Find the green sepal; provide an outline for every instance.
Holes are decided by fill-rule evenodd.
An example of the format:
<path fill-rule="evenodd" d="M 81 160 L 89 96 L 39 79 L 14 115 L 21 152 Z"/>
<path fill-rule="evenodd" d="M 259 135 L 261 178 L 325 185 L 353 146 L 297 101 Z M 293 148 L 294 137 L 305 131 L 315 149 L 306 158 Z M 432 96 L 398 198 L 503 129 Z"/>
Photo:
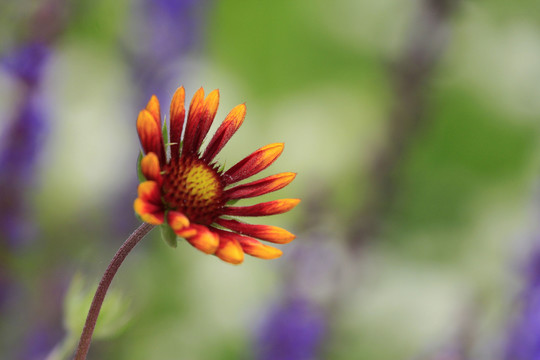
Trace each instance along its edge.
<path fill-rule="evenodd" d="M 222 173 L 225 169 L 226 165 L 226 162 L 224 162 L 221 166 L 218 171 L 218 173 Z"/>
<path fill-rule="evenodd" d="M 142 152 L 140 152 L 137 161 L 137 174 L 138 178 L 141 183 L 146 181 L 147 180 L 143 174 L 142 171 L 141 164 L 143 156 Z"/>
<path fill-rule="evenodd" d="M 160 226 L 160 231 L 162 239 L 167 243 L 170 247 L 175 248 L 177 247 L 177 236 L 172 229 L 168 224 L 163 224 L 161 225 Z"/>
<path fill-rule="evenodd" d="M 233 205 L 237 203 L 240 199 L 234 199 L 227 201 L 227 205 Z"/>
<path fill-rule="evenodd" d="M 167 142 L 168 137 L 168 133 L 167 128 L 166 121 L 163 122 L 162 131 L 162 137 L 164 142 Z"/>

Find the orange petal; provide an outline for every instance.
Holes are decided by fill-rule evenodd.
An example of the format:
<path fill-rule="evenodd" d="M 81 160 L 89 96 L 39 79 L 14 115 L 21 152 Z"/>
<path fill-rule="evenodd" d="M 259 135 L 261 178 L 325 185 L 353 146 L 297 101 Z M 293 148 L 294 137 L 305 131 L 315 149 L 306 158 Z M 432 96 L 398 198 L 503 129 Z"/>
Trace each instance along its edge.
<path fill-rule="evenodd" d="M 155 120 L 153 116 L 148 110 L 144 109 L 139 113 L 137 121 L 137 130 L 143 150 L 147 154 L 152 152 L 158 155 L 160 163 L 164 164 L 166 159 L 164 150 L 161 130 Z"/>
<path fill-rule="evenodd" d="M 183 214 L 180 212 L 172 210 L 168 212 L 167 217 L 167 221 L 169 225 L 175 232 L 184 230 L 190 226 L 190 222 L 188 218 Z"/>
<path fill-rule="evenodd" d="M 199 250 L 207 254 L 214 254 L 218 248 L 220 243 L 219 236 L 215 233 L 211 231 L 205 226 L 194 224 L 191 226 L 196 230 L 196 234 L 192 236 L 186 237 L 186 240 L 193 246 Z"/>
<path fill-rule="evenodd" d="M 250 183 L 239 185 L 225 191 L 224 194 L 227 199 L 237 199 L 254 197 L 276 191 L 288 185 L 296 177 L 296 173 L 287 172 L 270 176 Z"/>
<path fill-rule="evenodd" d="M 211 92 L 204 101 L 204 105 L 201 114 L 198 126 L 196 128 L 195 138 L 193 144 L 193 153 L 198 152 L 199 149 L 211 126 L 216 114 L 218 108 L 219 102 L 219 91 L 216 89 Z"/>
<path fill-rule="evenodd" d="M 181 136 L 184 124 L 185 112 L 185 108 L 184 104 L 185 100 L 185 91 L 183 87 L 179 87 L 175 92 L 172 99 L 170 107 L 170 129 L 171 157 L 174 159 L 178 159 L 179 155 L 179 147 L 181 139 Z"/>
<path fill-rule="evenodd" d="M 138 189 L 138 197 L 146 201 L 157 205 L 161 205 L 161 199 L 160 188 L 156 181 L 146 181 L 139 184 Z"/>
<path fill-rule="evenodd" d="M 163 208 L 157 205 L 148 202 L 140 198 L 136 198 L 134 202 L 134 209 L 136 213 L 140 216 L 143 221 L 153 225 L 158 225 L 163 223 L 164 219 L 164 213 Z"/>
<path fill-rule="evenodd" d="M 281 199 L 249 206 L 241 207 L 225 207 L 222 212 L 224 215 L 241 216 L 263 216 L 279 214 L 289 211 L 297 205 L 300 201 L 300 199 Z"/>
<path fill-rule="evenodd" d="M 241 246 L 243 251 L 249 255 L 264 259 L 274 259 L 280 257 L 282 254 L 282 250 L 278 249 L 271 246 L 265 245 L 256 240 L 252 238 L 242 236 L 237 238 Z"/>
<path fill-rule="evenodd" d="M 232 230 L 241 234 L 246 235 L 275 243 L 284 244 L 288 243 L 295 239 L 295 235 L 284 229 L 275 226 L 265 225 L 255 225 L 243 223 L 235 220 L 221 219 L 216 219 L 217 224 Z"/>
<path fill-rule="evenodd" d="M 159 159 L 155 153 L 151 152 L 144 156 L 141 162 L 141 170 L 146 179 L 155 181 L 160 185 L 162 181 L 162 177 L 160 173 L 161 169 L 160 168 Z"/>
<path fill-rule="evenodd" d="M 157 124 L 158 128 L 161 128 L 161 123 L 160 106 L 159 102 L 156 96 L 152 95 L 148 103 L 147 102 L 146 110 L 148 110 L 152 115 Z"/>
<path fill-rule="evenodd" d="M 228 185 L 243 180 L 263 170 L 273 163 L 281 154 L 284 147 L 284 143 L 274 143 L 263 147 L 257 150 L 239 162 L 223 174 L 223 178 L 227 186 Z"/>
<path fill-rule="evenodd" d="M 196 140 L 196 133 L 199 126 L 200 120 L 204 105 L 204 91 L 202 86 L 194 95 L 190 104 L 186 129 L 184 136 L 183 147 L 183 152 L 188 154 L 192 154 L 196 152 L 195 146 Z"/>
<path fill-rule="evenodd" d="M 197 234 L 197 229 L 191 226 L 186 228 L 177 230 L 175 232 L 177 235 L 185 239 L 187 239 Z"/>
<path fill-rule="evenodd" d="M 229 232 L 223 231 L 217 231 L 219 238 L 219 246 L 215 254 L 217 256 L 222 260 L 229 263 L 234 264 L 242 264 L 244 257 L 244 253 L 240 244 L 233 234 Z"/>
<path fill-rule="evenodd" d="M 242 124 L 246 114 L 246 108 L 245 104 L 240 104 L 231 111 L 220 126 L 206 148 L 206 149 L 202 158 L 204 162 L 210 163 L 226 144 Z"/>

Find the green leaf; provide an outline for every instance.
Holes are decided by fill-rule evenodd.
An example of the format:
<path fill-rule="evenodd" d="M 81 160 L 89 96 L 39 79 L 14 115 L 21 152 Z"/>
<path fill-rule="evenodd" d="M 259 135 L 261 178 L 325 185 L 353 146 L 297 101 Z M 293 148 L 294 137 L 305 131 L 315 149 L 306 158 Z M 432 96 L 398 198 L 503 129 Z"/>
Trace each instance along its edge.
<path fill-rule="evenodd" d="M 172 229 L 168 224 L 164 224 L 160 226 L 160 232 L 163 239 L 167 244 L 173 248 L 177 248 L 177 236 Z"/>
<path fill-rule="evenodd" d="M 140 183 L 146 181 L 146 179 L 142 172 L 141 165 L 141 163 L 143 156 L 142 152 L 140 152 L 137 161 L 137 175 Z"/>
<path fill-rule="evenodd" d="M 80 334 L 85 324 L 86 316 L 94 295 L 94 291 L 97 285 L 91 286 L 87 286 L 85 280 L 81 274 L 76 273 L 72 280 L 64 301 L 64 325 L 68 334 Z M 112 337 L 118 334 L 125 328 L 131 317 L 129 310 L 129 301 L 122 296 L 120 292 L 114 289 L 109 289 L 107 296 L 105 299 L 99 315 L 94 334 L 94 338 L 105 338 Z"/>

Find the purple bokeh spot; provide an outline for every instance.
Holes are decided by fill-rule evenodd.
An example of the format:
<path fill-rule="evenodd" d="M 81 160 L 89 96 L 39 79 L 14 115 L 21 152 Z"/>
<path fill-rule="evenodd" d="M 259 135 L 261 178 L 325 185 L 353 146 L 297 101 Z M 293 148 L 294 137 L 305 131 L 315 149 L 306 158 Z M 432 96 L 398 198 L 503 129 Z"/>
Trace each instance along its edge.
<path fill-rule="evenodd" d="M 308 360 L 315 359 L 325 332 L 325 320 L 322 311 L 305 299 L 296 298 L 288 300 L 269 313 L 259 333 L 256 352 L 256 359 L 261 360 Z"/>
<path fill-rule="evenodd" d="M 175 17 L 178 16 L 182 16 L 182 14 L 185 10 L 190 8 L 197 4 L 197 3 L 201 1 L 195 0 L 156 0 L 150 1 L 146 0 L 148 7 L 153 7 L 162 11 Z"/>
<path fill-rule="evenodd" d="M 10 73 L 31 86 L 35 85 L 41 77 L 45 62 L 49 54 L 49 50 L 46 45 L 38 42 L 27 44 L 16 49 L 0 59 L 0 64 Z"/>
<path fill-rule="evenodd" d="M 6 181 L 14 182 L 16 178 L 16 183 L 11 185 L 21 184 L 21 181 L 26 184 L 31 181 L 31 176 L 34 170 L 36 159 L 44 144 L 44 136 L 48 130 L 48 125 L 44 117 L 41 104 L 36 96 L 30 95 L 22 105 L 15 119 L 0 138 L 0 173 L 8 176 L 2 176 L 0 184 Z M 7 181 L 6 177 L 12 179 Z"/>
<path fill-rule="evenodd" d="M 518 313 L 511 328 L 506 349 L 506 360 L 535 360 L 540 359 L 540 245 L 533 250 L 531 259 L 525 268 L 525 275 L 527 279 L 526 286 L 520 297 L 520 308 Z"/>
<path fill-rule="evenodd" d="M 54 327 L 38 326 L 33 329 L 26 342 L 26 345 L 19 358 L 26 360 L 41 360 L 46 358 L 46 357 L 52 350 L 63 338 L 63 330 L 59 327 Z"/>
<path fill-rule="evenodd" d="M 34 184 L 39 155 L 44 145 L 45 135 L 48 130 L 48 123 L 43 111 L 44 107 L 38 93 L 38 87 L 43 71 L 45 63 L 49 55 L 49 49 L 42 43 L 34 42 L 19 47 L 9 54 L 0 59 L 0 65 L 22 83 L 26 84 L 27 88 L 22 91 L 20 102 L 14 110 L 14 115 L 10 123 L 5 127 L 0 135 L 0 194 L 0 242 L 11 248 L 19 246 L 33 237 L 34 227 L 28 212 L 28 192 Z"/>

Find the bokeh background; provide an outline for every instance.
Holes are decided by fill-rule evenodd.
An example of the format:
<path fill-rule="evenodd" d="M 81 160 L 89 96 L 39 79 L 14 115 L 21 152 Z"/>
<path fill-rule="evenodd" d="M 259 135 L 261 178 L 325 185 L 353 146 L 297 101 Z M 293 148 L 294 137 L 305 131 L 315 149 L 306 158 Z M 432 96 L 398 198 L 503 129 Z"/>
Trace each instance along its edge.
<path fill-rule="evenodd" d="M 151 94 L 157 94 L 165 110 L 176 87 L 184 84 L 189 98 L 201 86 L 222 92 L 216 124 L 237 104 L 246 102 L 248 111 L 244 125 L 219 156 L 230 165 L 265 143 L 286 142 L 285 153 L 265 174 L 292 171 L 299 173 L 294 183 L 266 199 L 296 197 L 304 200 L 295 210 L 260 222 L 282 226 L 298 235 L 293 243 L 283 246 L 284 257 L 270 262 L 248 257 L 242 266 L 232 266 L 197 251 L 184 241 L 171 250 L 154 230 L 129 256 L 115 279 L 100 329 L 90 351 L 90 359 L 280 359 L 291 360 L 330 359 L 480 359 L 531 360 L 540 358 L 540 124 L 540 3 L 536 1 L 414 0 L 277 0 L 273 1 L 147 0 L 30 0 L 0 2 L 0 358 L 5 359 L 68 359 L 85 316 L 88 299 L 114 253 L 138 223 L 131 209 L 137 186 L 135 165 L 139 147 L 134 121 Z"/>

